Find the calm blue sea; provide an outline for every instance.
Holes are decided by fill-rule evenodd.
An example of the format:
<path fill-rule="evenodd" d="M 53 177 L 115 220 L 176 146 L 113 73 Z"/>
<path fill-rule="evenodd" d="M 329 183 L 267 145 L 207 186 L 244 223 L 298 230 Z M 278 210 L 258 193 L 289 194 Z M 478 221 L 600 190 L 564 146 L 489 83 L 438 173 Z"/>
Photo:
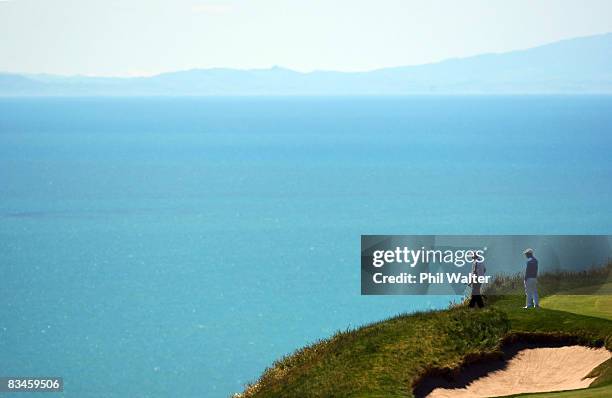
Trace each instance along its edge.
<path fill-rule="evenodd" d="M 227 397 L 255 378 L 277 358 L 340 329 L 357 326 L 402 312 L 445 306 L 451 297 L 360 297 L 359 234 L 612 233 L 612 97 L 574 97 L 267 98 L 0 99 L 0 376 L 35 375 L 64 376 L 66 397 Z"/>

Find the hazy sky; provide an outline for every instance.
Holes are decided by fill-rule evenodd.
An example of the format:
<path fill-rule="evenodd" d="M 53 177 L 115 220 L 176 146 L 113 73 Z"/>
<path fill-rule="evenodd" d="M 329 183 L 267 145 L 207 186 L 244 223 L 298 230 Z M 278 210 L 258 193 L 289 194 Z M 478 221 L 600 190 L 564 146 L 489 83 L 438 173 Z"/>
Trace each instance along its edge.
<path fill-rule="evenodd" d="M 13 72 L 100 75 L 148 75 L 166 71 L 211 67 L 262 68 L 278 65 L 302 71 L 326 69 L 353 71 L 432 62 L 448 58 L 526 48 L 563 39 L 612 31 L 612 1 L 608 0 L 423 0 L 320 0 L 297 1 L 287 0 L 113 0 L 0 0 L 0 71 Z"/>

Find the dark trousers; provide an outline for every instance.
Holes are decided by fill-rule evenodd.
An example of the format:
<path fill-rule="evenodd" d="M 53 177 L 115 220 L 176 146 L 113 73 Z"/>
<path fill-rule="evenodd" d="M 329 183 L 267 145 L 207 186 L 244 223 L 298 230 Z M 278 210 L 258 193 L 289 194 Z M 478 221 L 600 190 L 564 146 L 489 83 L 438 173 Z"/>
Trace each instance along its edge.
<path fill-rule="evenodd" d="M 484 308 L 484 304 L 480 290 L 481 284 L 474 284 L 472 287 L 472 291 L 471 298 L 469 304 L 469 308 L 474 308 L 477 304 L 479 308 Z"/>

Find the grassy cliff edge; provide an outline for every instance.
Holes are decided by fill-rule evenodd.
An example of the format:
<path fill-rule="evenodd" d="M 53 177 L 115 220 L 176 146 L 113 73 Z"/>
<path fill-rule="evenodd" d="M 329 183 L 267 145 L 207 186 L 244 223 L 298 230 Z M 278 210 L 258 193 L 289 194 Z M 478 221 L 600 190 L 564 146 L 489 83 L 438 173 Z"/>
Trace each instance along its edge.
<path fill-rule="evenodd" d="M 343 331 L 278 360 L 239 396 L 245 398 L 278 397 L 413 397 L 417 386 L 426 378 L 438 376 L 451 378 L 471 363 L 504 357 L 504 347 L 517 342 L 576 344 L 612 349 L 612 320 L 554 309 L 525 310 L 520 279 L 517 275 L 498 279 L 491 287 L 488 305 L 484 310 L 471 310 L 462 305 L 456 305 L 444 310 L 400 315 L 353 330 Z M 580 288 L 587 293 L 609 283 L 612 263 L 605 267 L 582 272 L 544 275 L 540 277 L 540 292 L 546 297 L 565 290 L 576 292 Z M 596 370 L 598 378 L 592 386 L 595 393 L 597 389 L 612 394 L 612 363 L 609 361 Z"/>

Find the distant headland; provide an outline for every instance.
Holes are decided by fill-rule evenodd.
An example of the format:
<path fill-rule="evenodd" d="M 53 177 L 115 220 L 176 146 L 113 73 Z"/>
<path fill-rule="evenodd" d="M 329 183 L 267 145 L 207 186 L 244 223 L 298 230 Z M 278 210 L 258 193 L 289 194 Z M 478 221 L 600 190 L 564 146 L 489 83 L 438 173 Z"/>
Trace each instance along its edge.
<path fill-rule="evenodd" d="M 259 96 L 274 95 L 278 96 L 387 95 L 458 95 L 481 94 L 491 95 L 536 94 L 612 94 L 612 33 L 601 35 L 571 39 L 529 49 L 498 54 L 487 54 L 429 64 L 388 68 L 364 72 L 317 71 L 304 73 L 278 67 L 268 69 L 242 70 L 220 68 L 191 70 L 160 74 L 155 76 L 127 78 L 41 75 L 26 75 L 0 72 L 0 96 Z"/>

